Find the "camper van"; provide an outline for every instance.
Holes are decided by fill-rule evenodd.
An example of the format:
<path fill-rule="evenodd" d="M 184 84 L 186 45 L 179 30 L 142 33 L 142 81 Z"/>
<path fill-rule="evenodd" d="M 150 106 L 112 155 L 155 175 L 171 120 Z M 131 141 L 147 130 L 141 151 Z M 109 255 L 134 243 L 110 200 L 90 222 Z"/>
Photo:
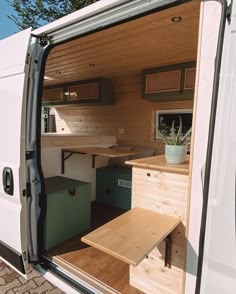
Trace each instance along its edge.
<path fill-rule="evenodd" d="M 184 294 L 231 294 L 236 293 L 235 203 L 236 159 L 236 54 L 236 6 L 234 0 L 191 0 L 102 0 L 35 30 L 28 29 L 0 41 L 0 174 L 0 258 L 26 278 L 29 266 L 33 268 L 66 293 Z"/>

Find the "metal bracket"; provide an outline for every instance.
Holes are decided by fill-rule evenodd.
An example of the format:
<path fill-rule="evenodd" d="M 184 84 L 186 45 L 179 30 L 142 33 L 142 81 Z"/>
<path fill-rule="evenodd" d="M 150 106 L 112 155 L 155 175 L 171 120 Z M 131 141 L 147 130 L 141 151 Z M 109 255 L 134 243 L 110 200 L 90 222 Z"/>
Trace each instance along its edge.
<path fill-rule="evenodd" d="M 61 174 L 64 174 L 65 170 L 65 161 L 69 158 L 74 154 L 83 154 L 83 155 L 87 153 L 79 152 L 73 152 L 67 151 L 62 149 L 61 152 Z M 96 156 L 99 156 L 95 154 L 92 154 L 92 168 L 95 168 L 95 160 Z M 69 154 L 65 156 L 65 153 L 69 153 Z"/>
<path fill-rule="evenodd" d="M 69 153 L 67 151 L 61 150 L 61 173 L 64 174 L 65 170 L 65 161 L 75 153 L 71 152 L 66 156 L 65 157 L 65 153 Z"/>
<path fill-rule="evenodd" d="M 165 249 L 165 266 L 171 268 L 171 251 L 172 247 L 171 249 L 172 245 L 171 234 L 169 234 L 165 239 L 166 244 Z"/>

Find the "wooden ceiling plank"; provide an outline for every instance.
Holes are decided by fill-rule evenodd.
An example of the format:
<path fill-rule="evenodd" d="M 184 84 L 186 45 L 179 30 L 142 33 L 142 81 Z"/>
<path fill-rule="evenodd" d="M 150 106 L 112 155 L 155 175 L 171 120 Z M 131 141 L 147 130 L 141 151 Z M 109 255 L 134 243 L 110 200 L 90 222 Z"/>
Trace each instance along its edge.
<path fill-rule="evenodd" d="M 180 36 L 174 43 L 172 39 L 172 33 L 169 38 L 164 41 L 166 41 L 164 44 L 158 39 L 154 41 L 150 38 L 150 40 L 143 43 L 139 42 L 137 46 L 133 46 L 131 45 L 127 48 L 123 49 L 119 48 L 119 50 L 115 54 L 108 51 L 98 56 L 90 57 L 90 59 L 80 60 L 77 61 L 73 59 L 71 63 L 65 64 L 64 62 L 58 63 L 52 68 L 46 68 L 46 75 L 51 75 L 49 74 L 58 71 L 64 71 L 69 68 L 74 67 L 78 67 L 79 70 L 85 68 L 89 71 L 91 68 L 88 64 L 94 64 L 97 66 L 105 62 L 110 59 L 119 61 L 123 57 L 124 59 L 135 52 L 136 56 L 143 57 L 144 51 L 148 52 L 145 55 L 155 52 L 155 56 L 160 55 L 169 49 L 173 50 L 173 48 L 177 48 L 181 46 L 183 47 L 183 41 L 185 45 L 184 51 L 186 51 L 186 46 L 188 46 L 190 50 L 196 48 L 197 44 L 197 36 L 191 37 L 189 35 L 188 40 L 186 43 L 184 36 Z M 130 50 L 131 47 L 134 50 Z"/>
<path fill-rule="evenodd" d="M 199 11 L 199 1 L 192 1 L 192 2 L 178 6 L 146 16 L 133 21 L 128 22 L 118 26 L 86 36 L 61 45 L 54 48 L 50 54 L 51 57 L 58 52 L 62 51 L 60 55 L 63 53 L 63 50 L 66 50 L 67 53 L 69 48 L 73 49 L 75 46 L 85 44 L 91 42 L 92 44 L 97 41 L 103 42 L 105 37 L 116 37 L 114 33 L 119 32 L 117 33 L 128 32 L 133 29 L 136 30 L 138 26 L 142 29 L 144 23 L 149 23 L 153 22 L 161 24 L 163 20 L 170 21 L 170 17 L 178 15 L 185 15 L 184 18 L 191 17 L 198 17 Z"/>
<path fill-rule="evenodd" d="M 146 29 L 142 32 L 138 32 L 135 34 L 127 36 L 122 35 L 122 38 L 119 38 L 119 36 L 112 36 L 116 39 L 112 40 L 108 40 L 106 43 L 92 42 L 90 46 L 83 46 L 79 45 L 73 47 L 73 51 L 68 51 L 64 54 L 59 54 L 53 58 L 51 58 L 51 53 L 49 54 L 49 58 L 47 64 L 48 69 L 55 63 L 69 60 L 72 58 L 80 58 L 84 56 L 97 54 L 99 52 L 103 52 L 104 48 L 107 50 L 116 49 L 121 45 L 125 43 L 129 44 L 133 42 L 133 40 L 137 40 L 139 38 L 146 39 L 151 38 L 148 36 L 156 34 L 158 35 L 165 34 L 165 36 L 167 32 L 171 33 L 177 30 L 179 31 L 179 26 L 185 30 L 190 27 L 191 22 L 191 27 L 198 26 L 198 17 L 192 19 L 184 20 L 180 23 L 173 24 L 166 26 L 161 27 L 163 28 L 154 27 Z"/>

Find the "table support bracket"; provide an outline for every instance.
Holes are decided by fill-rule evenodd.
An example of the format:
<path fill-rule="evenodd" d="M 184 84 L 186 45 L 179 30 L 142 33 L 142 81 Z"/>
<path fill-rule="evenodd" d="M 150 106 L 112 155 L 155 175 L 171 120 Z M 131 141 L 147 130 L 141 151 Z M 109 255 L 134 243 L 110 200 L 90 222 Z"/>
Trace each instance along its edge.
<path fill-rule="evenodd" d="M 171 234 L 169 234 L 165 239 L 165 244 L 166 242 L 165 249 L 165 267 L 167 267 L 171 268 L 171 255 L 172 245 Z"/>
<path fill-rule="evenodd" d="M 65 170 L 65 161 L 69 158 L 74 154 L 74 152 L 70 152 L 69 154 L 65 156 L 65 153 L 67 153 L 67 151 L 61 150 L 61 174 L 64 174 Z"/>

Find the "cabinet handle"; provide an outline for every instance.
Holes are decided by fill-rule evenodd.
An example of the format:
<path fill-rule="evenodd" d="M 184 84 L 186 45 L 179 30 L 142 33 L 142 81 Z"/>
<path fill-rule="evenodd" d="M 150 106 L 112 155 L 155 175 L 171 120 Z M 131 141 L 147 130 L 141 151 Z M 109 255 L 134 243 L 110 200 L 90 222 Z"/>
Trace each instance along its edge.
<path fill-rule="evenodd" d="M 147 176 L 150 177 L 152 175 L 149 173 L 147 173 Z"/>

